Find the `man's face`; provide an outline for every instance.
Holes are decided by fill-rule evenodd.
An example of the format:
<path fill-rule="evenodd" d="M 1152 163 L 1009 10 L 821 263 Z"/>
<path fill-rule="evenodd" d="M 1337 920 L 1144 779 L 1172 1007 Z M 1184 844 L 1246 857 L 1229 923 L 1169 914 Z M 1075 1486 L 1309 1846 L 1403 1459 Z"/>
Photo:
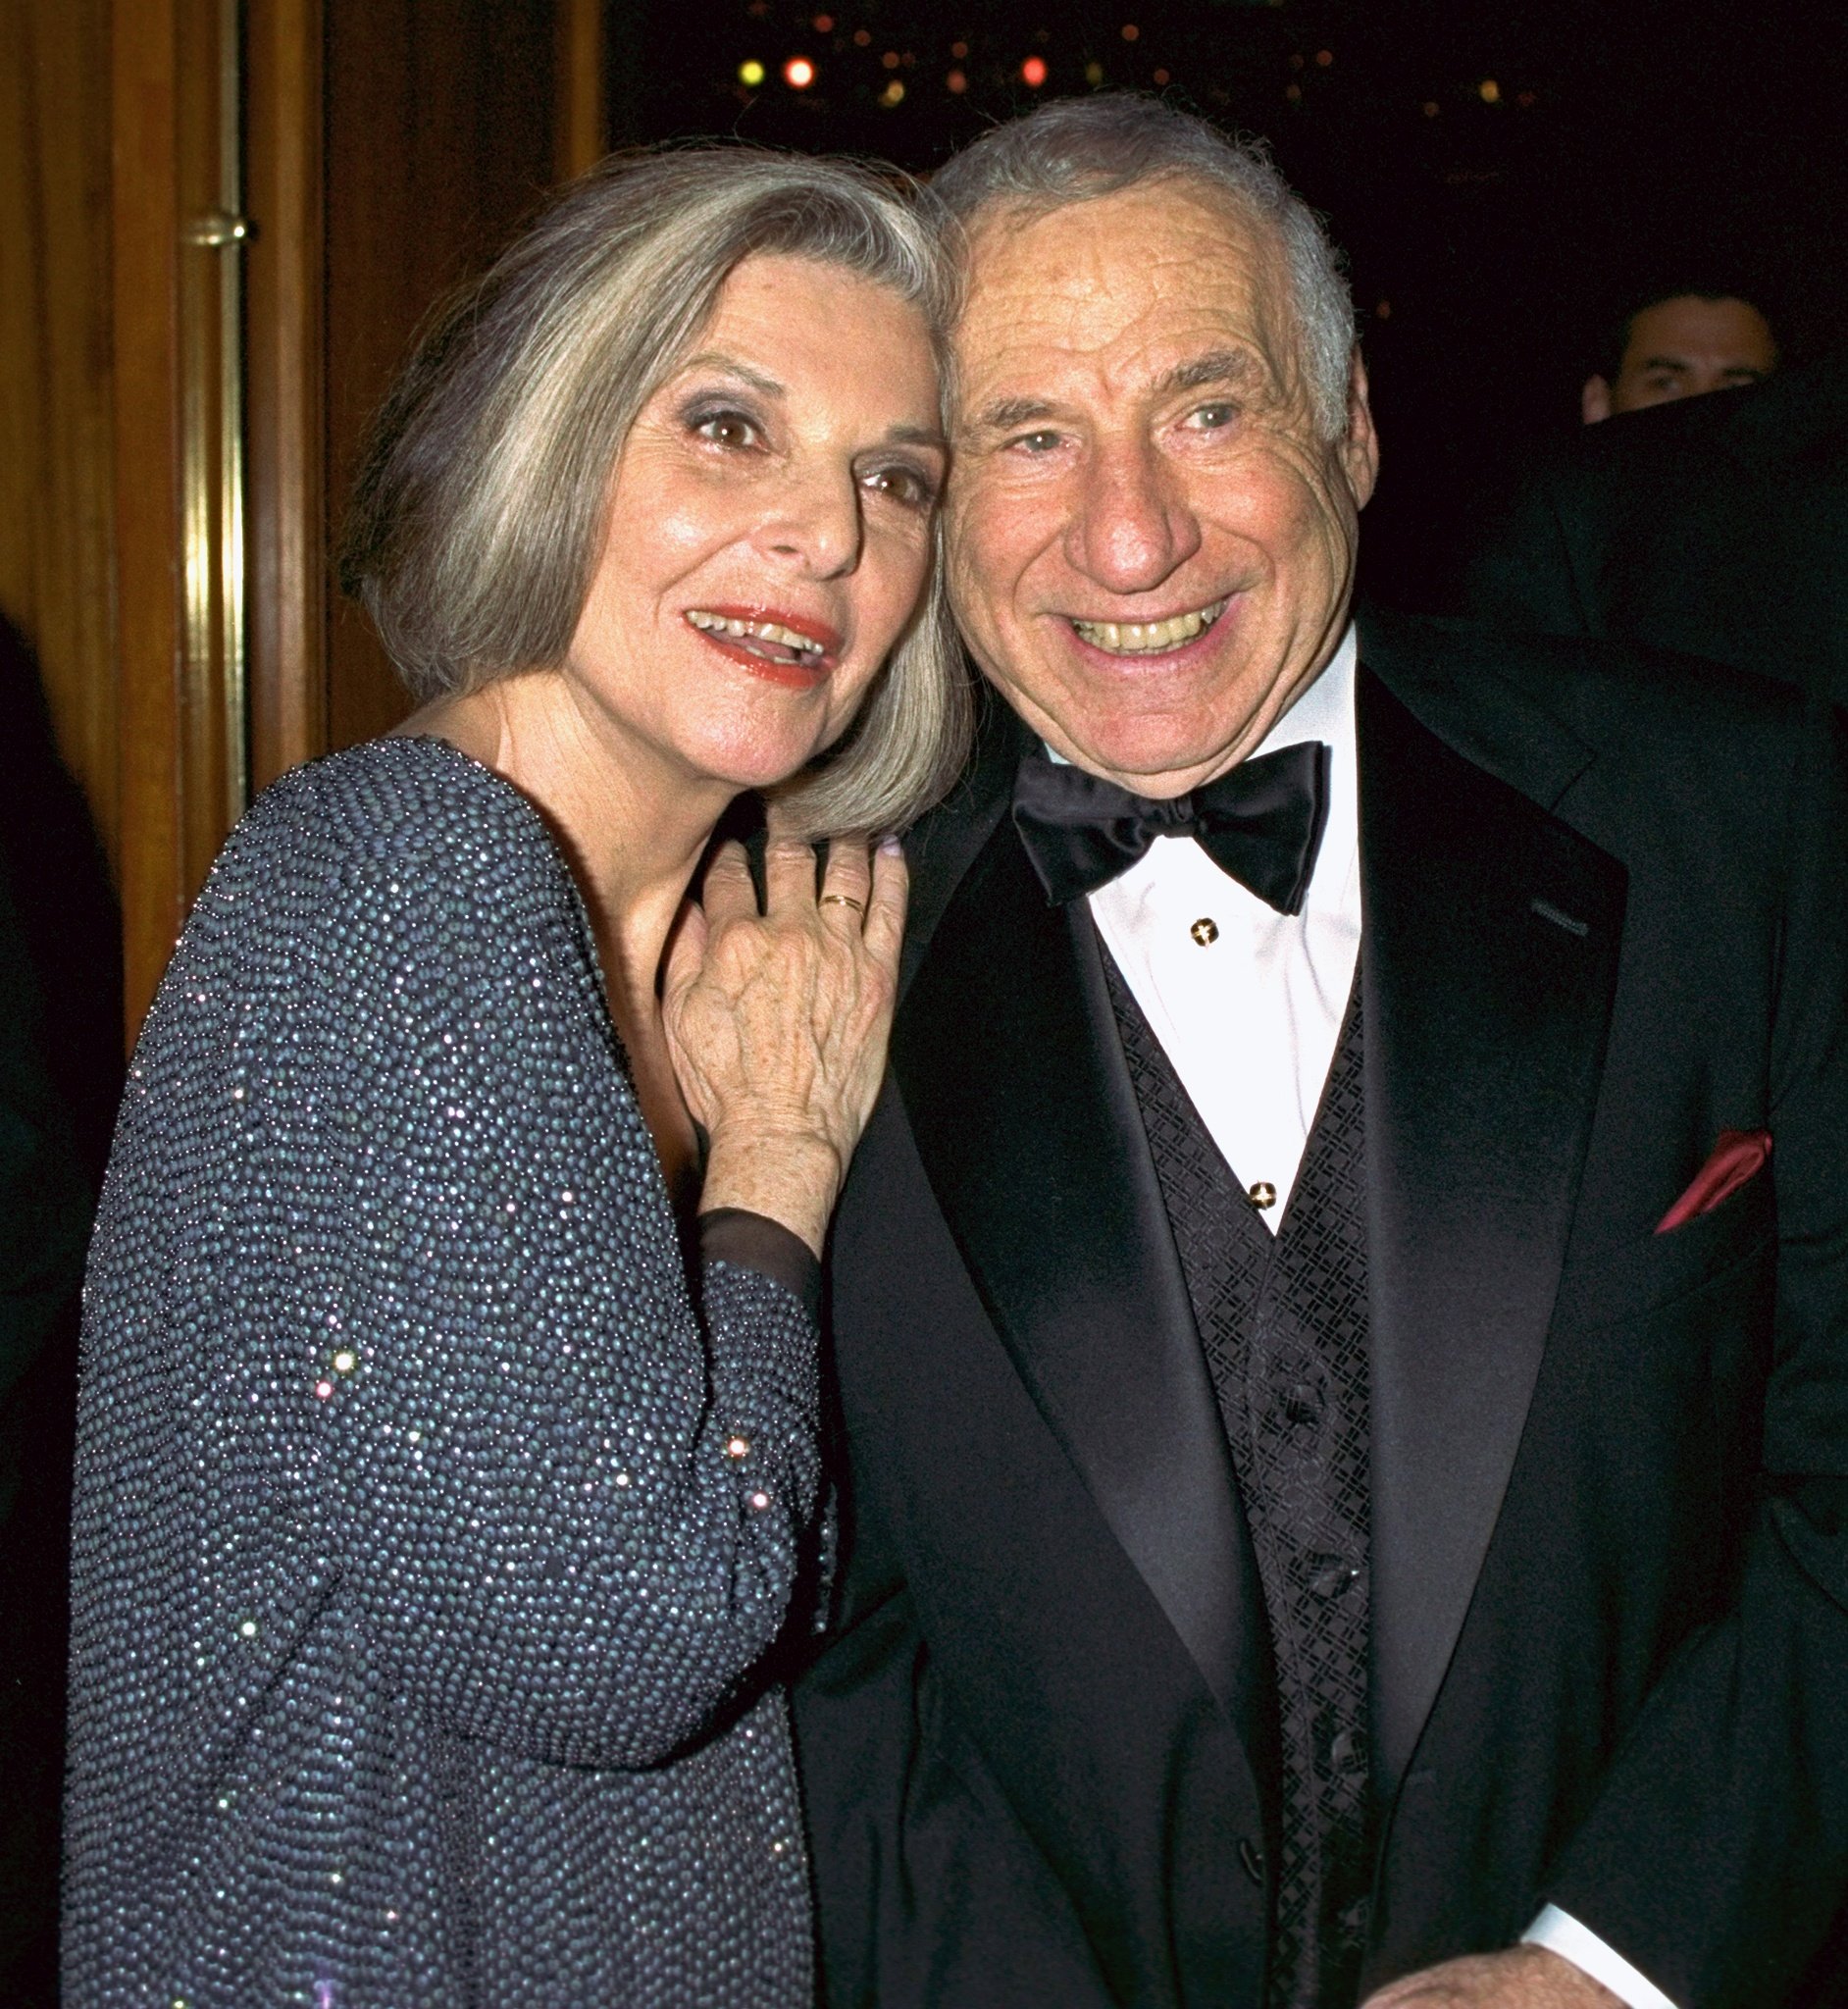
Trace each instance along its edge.
<path fill-rule="evenodd" d="M 1777 347 L 1771 328 L 1760 311 L 1742 299 L 1682 295 L 1657 302 L 1633 316 L 1620 369 L 1614 384 L 1597 375 L 1587 382 L 1582 397 L 1585 423 L 1666 402 L 1759 382 L 1776 367 Z"/>
<path fill-rule="evenodd" d="M 972 249 L 969 303 L 957 332 L 958 408 L 947 514 L 951 600 L 975 658 L 1026 722 L 1064 757 L 1151 797 L 1183 794 L 1242 760 L 1332 654 L 1347 621 L 1359 510 L 1372 490 L 1377 449 L 1357 363 L 1345 436 L 1330 443 L 1315 426 L 1282 246 L 1207 189 L 1166 180 L 1023 220 L 1002 214 L 980 228 Z"/>

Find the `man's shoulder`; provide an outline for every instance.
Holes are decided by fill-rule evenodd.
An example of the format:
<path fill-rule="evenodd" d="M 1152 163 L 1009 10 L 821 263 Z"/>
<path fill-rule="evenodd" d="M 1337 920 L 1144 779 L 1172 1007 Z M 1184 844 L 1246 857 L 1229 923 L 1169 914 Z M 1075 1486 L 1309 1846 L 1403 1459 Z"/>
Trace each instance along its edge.
<path fill-rule="evenodd" d="M 971 758 L 950 792 L 907 834 L 906 852 L 911 882 L 907 927 L 907 959 L 914 961 L 946 906 L 1009 807 L 1014 774 L 1027 740 L 1027 729 L 985 681 L 979 687 L 977 730 Z"/>
<path fill-rule="evenodd" d="M 1514 632 L 1475 621 L 1370 612 L 1361 617 L 1361 661 L 1424 726 L 1462 752 L 1532 794 L 1527 772 L 1564 741 L 1575 743 L 1597 761 L 1628 772 L 1739 773 L 1767 760 L 1786 760 L 1803 725 L 1807 700 L 1793 689 L 1728 665 L 1636 644 Z"/>

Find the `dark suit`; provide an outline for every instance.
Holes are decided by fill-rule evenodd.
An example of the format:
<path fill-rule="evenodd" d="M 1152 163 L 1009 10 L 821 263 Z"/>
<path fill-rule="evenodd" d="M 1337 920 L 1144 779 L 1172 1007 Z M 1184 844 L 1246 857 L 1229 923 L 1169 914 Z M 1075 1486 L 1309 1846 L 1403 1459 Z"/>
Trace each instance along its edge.
<path fill-rule="evenodd" d="M 1467 570 L 1464 608 L 1485 621 L 1549 633 L 1633 641 L 1727 662 L 1848 700 L 1848 358 L 1847 353 L 1773 378 L 1752 390 L 1680 400 L 1586 429 L 1528 480 L 1488 533 Z"/>
<path fill-rule="evenodd" d="M 1373 1765 L 1382 1817 L 1368 1984 L 1456 1952 L 1507 1944 L 1554 1898 L 1689 2009 L 1766 2008 L 1795 1989 L 1848 1880 L 1848 919 L 1840 729 L 1746 678 L 1693 688 L 1651 659 L 1419 625 L 1363 624 L 1360 698 L 1367 1240 L 1372 1359 Z M 850 1471 L 839 1622 L 796 1701 L 831 2005 L 1248 2004 L 1259 2002 L 1277 1837 L 1269 1657 L 1247 1530 L 1085 907 L 1048 908 L 1005 814 L 1015 735 L 1000 731 L 973 778 L 916 839 L 909 978 L 893 1037 L 893 1078 L 857 1157 L 835 1233 L 832 1329 Z M 1725 1128 L 1774 1131 L 1774 1170 L 1675 1234 L 1651 1234 Z"/>

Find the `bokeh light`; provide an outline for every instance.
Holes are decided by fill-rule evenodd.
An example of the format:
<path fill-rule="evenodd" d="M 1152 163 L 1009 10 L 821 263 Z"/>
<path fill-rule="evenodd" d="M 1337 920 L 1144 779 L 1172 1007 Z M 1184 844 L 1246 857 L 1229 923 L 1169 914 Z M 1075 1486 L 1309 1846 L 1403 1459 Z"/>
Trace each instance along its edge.
<path fill-rule="evenodd" d="M 783 78 L 792 89 L 806 89 L 815 79 L 816 72 L 814 64 L 806 57 L 797 56 L 788 59 L 783 68 Z"/>
<path fill-rule="evenodd" d="M 1483 102 L 1490 104 L 1498 103 L 1502 95 L 1498 81 L 1493 78 L 1483 79 L 1478 88 L 1478 93 Z"/>
<path fill-rule="evenodd" d="M 766 74 L 764 64 L 753 59 L 741 63 L 737 72 L 740 82 L 750 88 L 755 88 L 763 83 Z"/>
<path fill-rule="evenodd" d="M 886 84 L 878 100 L 883 107 L 890 109 L 901 103 L 905 95 L 905 87 L 901 80 L 895 77 Z"/>
<path fill-rule="evenodd" d="M 959 69 L 952 69 L 948 74 L 945 80 L 947 89 L 953 95 L 960 95 L 966 91 L 968 83 L 966 74 Z"/>
<path fill-rule="evenodd" d="M 1029 87 L 1037 89 L 1045 83 L 1048 74 L 1047 65 L 1043 59 L 1036 55 L 1028 58 L 1023 62 L 1020 73 L 1023 80 Z"/>

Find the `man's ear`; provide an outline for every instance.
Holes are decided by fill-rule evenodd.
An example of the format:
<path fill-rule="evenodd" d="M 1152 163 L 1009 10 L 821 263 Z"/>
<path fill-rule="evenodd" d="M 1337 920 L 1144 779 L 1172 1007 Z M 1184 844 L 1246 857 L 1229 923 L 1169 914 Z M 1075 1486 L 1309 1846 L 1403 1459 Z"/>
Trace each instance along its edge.
<path fill-rule="evenodd" d="M 1589 425 L 1603 422 L 1612 415 L 1612 390 L 1608 382 L 1601 374 L 1594 374 L 1586 380 L 1581 391 L 1581 416 L 1584 424 Z"/>
<path fill-rule="evenodd" d="M 1344 470 L 1357 509 L 1363 508 L 1374 490 L 1379 467 L 1378 438 L 1370 411 L 1366 372 L 1358 344 L 1351 357 L 1347 408 L 1347 426 L 1340 447 Z"/>

